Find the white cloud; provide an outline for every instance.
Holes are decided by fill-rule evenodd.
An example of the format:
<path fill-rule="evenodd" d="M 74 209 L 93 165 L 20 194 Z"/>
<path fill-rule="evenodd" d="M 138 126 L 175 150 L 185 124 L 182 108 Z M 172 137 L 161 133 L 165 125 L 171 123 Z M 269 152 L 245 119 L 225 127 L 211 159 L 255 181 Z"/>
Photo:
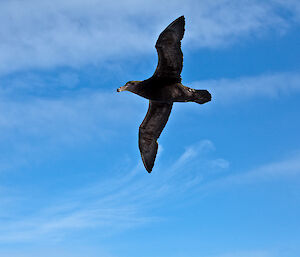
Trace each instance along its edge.
<path fill-rule="evenodd" d="M 17 213 L 13 215 L 2 213 L 5 222 L 0 222 L 0 241 L 5 242 L 47 240 L 63 240 L 68 234 L 92 230 L 97 230 L 100 235 L 107 235 L 138 226 L 161 221 L 161 218 L 153 215 L 152 209 L 156 209 L 166 203 L 177 202 L 182 197 L 186 197 L 190 194 L 205 195 L 210 192 L 234 186 L 273 181 L 274 179 L 293 178 L 300 174 L 300 161 L 299 154 L 284 160 L 263 165 L 252 170 L 238 173 L 225 173 L 214 172 L 219 168 L 228 168 L 228 162 L 222 158 L 212 156 L 214 148 L 213 143 L 208 140 L 204 140 L 187 148 L 178 159 L 180 160 L 173 166 L 161 163 L 156 166 L 156 170 L 150 175 L 146 173 L 140 160 L 138 165 L 129 172 L 122 162 L 115 161 L 121 165 L 110 171 L 110 178 L 96 182 L 74 191 L 64 192 L 50 204 L 46 203 L 34 206 L 31 212 L 27 211 L 28 215 L 20 217 Z M 217 167 L 213 168 L 211 163 L 217 163 Z M 257 257 L 264 256 L 257 253 Z"/>
<path fill-rule="evenodd" d="M 214 144 L 209 140 L 201 140 L 201 141 L 186 148 L 186 149 L 184 152 L 173 165 L 172 167 L 175 169 L 179 169 L 178 168 L 183 166 L 184 165 L 189 161 L 206 152 L 207 152 L 211 151 L 215 149 Z"/>
<path fill-rule="evenodd" d="M 193 87 L 198 88 L 207 88 L 211 92 L 213 99 L 214 103 L 228 103 L 243 102 L 248 99 L 254 98 L 262 98 L 266 97 L 273 98 L 279 98 L 288 96 L 300 92 L 300 73 L 294 72 L 288 72 L 284 73 L 266 74 L 258 76 L 248 77 L 244 77 L 233 79 L 226 79 L 210 80 L 198 82 L 193 82 Z"/>
<path fill-rule="evenodd" d="M 61 132 L 67 141 L 69 135 L 74 140 L 74 135 L 78 136 L 79 132 L 83 137 L 88 135 L 91 131 L 97 134 L 97 129 L 102 132 L 101 128 L 104 129 L 105 121 L 110 121 L 110 125 L 119 118 L 123 116 L 126 109 L 131 108 L 126 102 L 126 97 L 120 98 L 114 96 L 113 93 L 96 92 L 88 93 L 80 92 L 75 94 L 70 94 L 64 97 L 51 99 L 51 98 L 30 97 L 21 101 L 9 99 L 2 99 L 0 105 L 2 110 L 6 110 L 4 115 L 1 116 L 0 125 L 1 134 L 0 139 L 5 139 L 5 134 L 10 133 L 14 130 L 15 135 L 49 136 L 49 134 L 60 137 Z M 134 113 L 134 109 L 130 110 Z M 126 120 L 125 116 L 122 120 Z M 83 132 L 87 129 L 87 133 Z M 131 104 L 133 108 L 134 103 Z"/>
<path fill-rule="evenodd" d="M 213 160 L 212 159 L 211 164 L 212 168 L 216 168 L 227 169 L 229 166 L 230 165 L 228 161 L 224 159 L 220 158 L 217 159 Z"/>
<path fill-rule="evenodd" d="M 289 158 L 279 161 L 260 166 L 254 169 L 244 172 L 239 172 L 235 174 L 231 174 L 214 180 L 203 185 L 202 190 L 208 190 L 224 188 L 234 186 L 264 182 L 268 182 L 284 178 L 288 179 L 296 177 L 300 174 L 300 155 L 297 154 Z"/>
<path fill-rule="evenodd" d="M 1 97 L 0 106 L 1 111 L 0 122 L 0 148 L 2 152 L 0 159 L 0 172 L 6 170 L 43 160 L 47 153 L 52 152 L 72 146 L 77 146 L 88 143 L 97 141 L 100 143 L 106 142 L 118 135 L 118 128 L 125 126 L 129 126 L 139 121 L 138 116 L 141 120 L 144 114 L 141 102 L 132 100 L 129 95 L 124 94 L 121 98 L 116 92 L 112 93 L 97 91 L 92 91 L 80 90 L 74 93 L 70 92 L 58 97 L 41 97 L 37 96 L 17 97 L 18 94 L 5 95 Z M 146 102 L 144 108 L 146 113 L 147 104 Z"/>
<path fill-rule="evenodd" d="M 153 216 L 151 210 L 160 206 L 167 202 L 169 203 L 180 198 L 184 192 L 188 192 L 202 183 L 203 177 L 201 166 L 197 168 L 186 166 L 185 162 L 179 163 L 173 167 L 161 165 L 156 168 L 151 175 L 147 174 L 139 158 L 139 164 L 128 171 L 128 167 L 124 167 L 121 161 L 117 161 L 121 164 L 113 170 L 108 171 L 111 175 L 109 179 L 103 180 L 71 192 L 65 192 L 49 206 L 49 204 L 34 206 L 32 212 L 25 216 L 23 215 L 19 220 L 17 213 L 13 216 L 8 215 L 3 216 L 7 222 L 0 222 L 0 242 L 30 241 L 39 239 L 62 240 L 71 232 L 82 231 L 87 231 L 93 229 L 97 229 L 100 235 L 106 235 L 137 226 L 144 225 L 148 223 L 161 221 L 160 217 Z M 204 140 L 193 146 L 197 153 L 188 159 L 192 162 L 208 150 L 211 150 L 213 145 L 211 141 Z M 182 155 L 186 155 L 186 150 Z M 101 173 L 106 173 L 102 169 Z M 184 173 L 181 171 L 185 168 Z"/>
<path fill-rule="evenodd" d="M 299 22 L 300 20 L 300 4 L 298 0 L 274 0 L 274 2 L 278 4 L 279 7 L 285 7 L 284 10 L 288 10 L 290 15 L 292 16 L 292 18 L 295 22 Z"/>
<path fill-rule="evenodd" d="M 98 63 L 103 64 L 110 60 L 118 60 L 123 57 L 127 58 L 138 53 L 148 53 L 154 51 L 154 42 L 161 31 L 171 20 L 183 14 L 187 16 L 187 30 L 184 44 L 191 47 L 216 47 L 229 44 L 241 37 L 254 34 L 259 36 L 271 28 L 281 33 L 287 30 L 292 24 L 292 20 L 299 19 L 299 4 L 295 1 L 242 1 L 234 0 L 229 2 L 225 0 L 211 1 L 207 0 L 203 1 L 189 0 L 184 2 L 180 1 L 162 2 L 157 0 L 153 1 L 142 1 L 130 0 L 122 1 L 90 0 L 62 1 L 56 0 L 49 2 L 33 0 L 24 1 L 13 0 L 0 2 L 0 73 L 4 73 L 35 68 L 51 68 L 59 66 L 69 66 L 76 67 L 86 64 Z M 279 8 L 291 13 L 292 18 L 280 16 Z"/>

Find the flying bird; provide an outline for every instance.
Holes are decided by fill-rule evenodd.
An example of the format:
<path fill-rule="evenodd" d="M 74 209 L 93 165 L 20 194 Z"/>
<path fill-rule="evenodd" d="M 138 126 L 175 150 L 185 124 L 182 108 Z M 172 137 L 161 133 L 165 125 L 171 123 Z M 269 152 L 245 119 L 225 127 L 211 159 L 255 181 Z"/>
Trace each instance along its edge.
<path fill-rule="evenodd" d="M 159 36 L 155 46 L 158 54 L 158 65 L 153 75 L 149 78 L 143 81 L 129 81 L 123 86 L 117 89 L 117 92 L 125 91 L 129 91 L 150 100 L 149 101 L 149 107 L 146 115 L 139 128 L 139 148 L 144 165 L 149 174 L 152 171 L 157 153 L 158 145 L 157 141 L 168 120 L 174 102 L 195 102 L 199 104 L 203 104 L 211 100 L 211 94 L 206 90 L 198 90 L 187 87 L 181 84 L 181 73 L 183 65 L 183 55 L 181 49 L 181 41 L 184 35 L 185 19 L 183 15 L 172 22 Z"/>

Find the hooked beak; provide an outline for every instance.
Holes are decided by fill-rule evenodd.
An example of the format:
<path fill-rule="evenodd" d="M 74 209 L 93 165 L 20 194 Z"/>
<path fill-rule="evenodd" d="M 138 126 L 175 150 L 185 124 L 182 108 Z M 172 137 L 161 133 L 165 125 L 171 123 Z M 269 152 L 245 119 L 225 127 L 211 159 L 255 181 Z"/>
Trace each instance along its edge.
<path fill-rule="evenodd" d="M 119 87 L 117 90 L 117 92 L 120 92 L 125 91 L 127 86 L 125 85 L 126 86 Z"/>

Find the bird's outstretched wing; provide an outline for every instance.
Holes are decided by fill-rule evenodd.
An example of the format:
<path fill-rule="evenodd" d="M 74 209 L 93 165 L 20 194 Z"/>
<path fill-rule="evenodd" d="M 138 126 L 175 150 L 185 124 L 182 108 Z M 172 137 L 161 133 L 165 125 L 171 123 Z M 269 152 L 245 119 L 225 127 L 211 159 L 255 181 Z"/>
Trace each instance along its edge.
<path fill-rule="evenodd" d="M 174 21 L 160 34 L 155 46 L 157 50 L 158 54 L 158 64 L 156 69 L 153 75 L 153 77 L 165 79 L 172 79 L 181 80 L 180 74 L 182 70 L 183 64 L 183 55 L 181 49 L 181 39 L 183 38 L 184 32 L 185 20 L 183 15 Z"/>
<path fill-rule="evenodd" d="M 142 123 L 139 128 L 139 147 L 144 165 L 149 174 L 152 170 L 156 156 L 158 147 L 157 139 L 158 139 L 168 120 L 172 107 L 173 103 L 164 103 L 149 101 L 149 107 L 146 115 Z"/>

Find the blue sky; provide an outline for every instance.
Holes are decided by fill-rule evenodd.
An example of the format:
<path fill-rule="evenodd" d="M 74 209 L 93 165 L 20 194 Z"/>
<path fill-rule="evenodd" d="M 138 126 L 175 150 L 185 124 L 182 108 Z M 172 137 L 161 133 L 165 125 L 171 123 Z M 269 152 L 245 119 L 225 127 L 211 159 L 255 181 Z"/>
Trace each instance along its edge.
<path fill-rule="evenodd" d="M 67 1 L 4 0 L 0 2 L 0 251 L 0 257 L 99 257 L 169 256 L 180 257 L 300 257 L 300 142 L 299 138 L 300 80 L 300 3 L 296 0 L 257 0 L 149 1 L 126 0 L 122 1 L 79 0 Z M 184 56 L 183 83 L 194 88 L 207 89 L 212 93 L 212 101 L 204 105 L 178 103 L 174 105 L 169 121 L 159 140 L 160 148 L 153 172 L 149 175 L 143 167 L 138 148 L 138 128 L 146 113 L 148 105 L 146 100 L 129 93 L 117 93 L 116 89 L 130 80 L 142 80 L 151 76 L 156 67 L 157 57 L 154 45 L 159 33 L 173 20 L 183 14 L 186 18 L 186 30 L 182 45 Z"/>

